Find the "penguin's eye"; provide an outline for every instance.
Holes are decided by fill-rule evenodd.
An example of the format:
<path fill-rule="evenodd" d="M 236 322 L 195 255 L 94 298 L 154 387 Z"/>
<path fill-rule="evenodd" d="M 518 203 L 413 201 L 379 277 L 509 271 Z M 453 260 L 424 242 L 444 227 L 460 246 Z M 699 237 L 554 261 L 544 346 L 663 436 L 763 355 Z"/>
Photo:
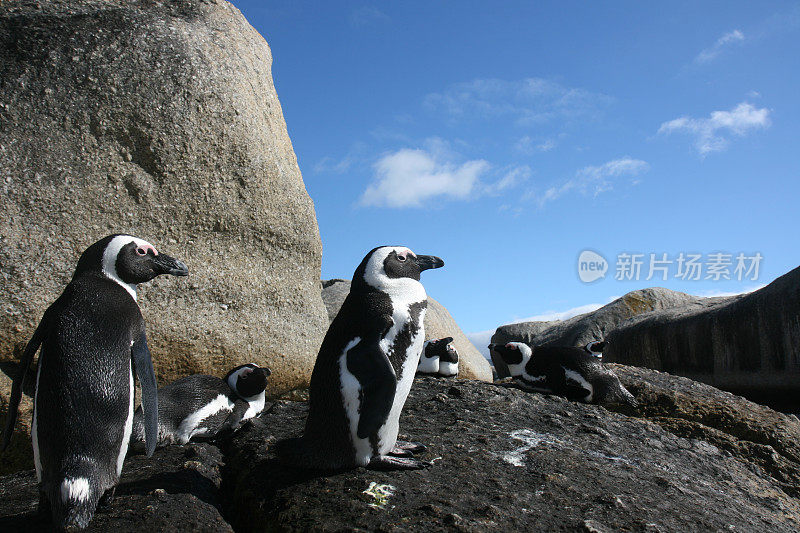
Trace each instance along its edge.
<path fill-rule="evenodd" d="M 403 262 L 407 261 L 406 260 L 406 255 L 402 254 L 398 254 L 397 257 L 398 261 Z"/>
<path fill-rule="evenodd" d="M 147 255 L 147 251 L 143 248 L 138 248 L 137 247 L 136 252 L 139 256 L 143 256 Z"/>

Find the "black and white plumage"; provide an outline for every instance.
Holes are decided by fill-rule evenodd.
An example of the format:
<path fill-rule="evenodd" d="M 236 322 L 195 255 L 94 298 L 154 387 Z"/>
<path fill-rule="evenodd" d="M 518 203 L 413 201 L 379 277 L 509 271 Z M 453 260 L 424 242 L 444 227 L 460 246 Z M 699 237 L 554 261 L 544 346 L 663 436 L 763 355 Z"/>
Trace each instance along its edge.
<path fill-rule="evenodd" d="M 429 340 L 424 344 L 417 372 L 423 374 L 434 375 L 448 377 L 457 376 L 458 372 L 458 368 L 459 356 L 453 344 L 453 337 L 445 337 L 445 338 Z"/>
<path fill-rule="evenodd" d="M 557 395 L 589 403 L 626 404 L 634 407 L 638 405 L 634 397 L 620 382 L 616 374 L 602 364 L 600 360 L 580 347 L 540 346 L 533 347 L 521 342 L 510 342 L 506 344 L 493 344 L 488 347 L 499 354 L 508 367 L 511 375 L 520 385 L 529 390 Z"/>
<path fill-rule="evenodd" d="M 296 464 L 306 468 L 333 470 L 365 466 L 376 469 L 421 468 L 427 464 L 407 457 L 425 447 L 416 444 L 397 441 L 400 414 L 413 382 L 424 340 L 424 319 L 428 296 L 419 280 L 421 271 L 445 265 L 438 257 L 419 255 L 404 247 L 384 246 L 371 250 L 355 271 L 349 293 L 327 332 L 317 357 L 310 384 L 309 411 L 303 438 L 282 442 L 280 453 Z"/>
<path fill-rule="evenodd" d="M 121 472 L 131 433 L 134 408 L 134 371 L 141 383 L 148 454 L 152 454 L 156 441 L 157 392 L 154 372 L 145 334 L 145 323 L 136 301 L 136 286 L 161 274 L 188 275 L 186 264 L 156 251 L 152 244 L 129 235 L 111 235 L 90 246 L 81 256 L 71 281 L 60 296 L 45 312 L 22 357 L 19 373 L 14 381 L 3 440 L 3 450 L 7 446 L 15 423 L 24 380 L 32 360 L 40 345 L 31 432 L 34 460 L 40 492 L 40 512 L 49 509 L 56 529 L 87 527 L 102 496 L 111 497 Z"/>
<path fill-rule="evenodd" d="M 233 369 L 224 378 L 208 375 L 190 375 L 158 389 L 158 447 L 174 444 L 185 444 L 192 440 L 211 440 L 219 436 L 238 430 L 245 421 L 261 413 L 265 406 L 265 391 L 270 370 L 248 362 Z M 131 436 L 131 447 L 139 448 L 145 441 L 143 409 L 138 408 L 134 414 L 133 428 Z"/>

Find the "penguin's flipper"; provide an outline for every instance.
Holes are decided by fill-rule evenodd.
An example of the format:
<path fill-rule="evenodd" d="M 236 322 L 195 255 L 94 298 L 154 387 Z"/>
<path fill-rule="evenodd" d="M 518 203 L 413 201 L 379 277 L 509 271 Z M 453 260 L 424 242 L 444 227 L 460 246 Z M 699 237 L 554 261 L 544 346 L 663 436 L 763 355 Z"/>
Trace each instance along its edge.
<path fill-rule="evenodd" d="M 154 452 L 158 438 L 158 409 L 157 384 L 151 357 L 147 343 L 146 335 L 143 331 L 132 347 L 132 362 L 141 386 L 142 398 L 141 402 L 144 415 L 144 424 L 146 448 L 146 454 L 149 458 Z"/>
<path fill-rule="evenodd" d="M 393 405 L 397 382 L 395 372 L 390 362 L 379 345 L 377 339 L 373 342 L 361 341 L 347 352 L 347 369 L 358 381 L 362 390 L 362 395 L 361 409 L 357 431 L 357 437 L 362 438 L 367 438 L 375 434 L 386 421 Z"/>
<path fill-rule="evenodd" d="M 243 423 L 243 418 L 249 408 L 249 404 L 244 401 L 236 401 L 233 409 L 214 436 L 214 438 L 219 437 L 223 437 L 228 434 L 233 433 L 242 427 Z"/>
<path fill-rule="evenodd" d="M 18 407 L 20 402 L 25 381 L 30 365 L 44 338 L 46 329 L 47 311 L 26 347 L 21 358 L 17 375 L 13 381 L 11 394 L 7 410 L 7 417 L 0 447 L 0 451 L 5 451 L 10 442 L 13 431 L 18 415 Z"/>

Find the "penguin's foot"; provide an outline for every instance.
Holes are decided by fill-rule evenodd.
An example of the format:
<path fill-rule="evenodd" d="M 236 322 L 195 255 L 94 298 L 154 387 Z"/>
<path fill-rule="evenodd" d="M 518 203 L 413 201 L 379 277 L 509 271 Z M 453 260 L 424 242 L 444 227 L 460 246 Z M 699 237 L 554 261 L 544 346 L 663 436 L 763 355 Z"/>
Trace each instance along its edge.
<path fill-rule="evenodd" d="M 395 446 L 388 454 L 397 457 L 409 457 L 414 454 L 424 452 L 427 448 L 424 444 L 419 443 L 397 440 Z"/>
<path fill-rule="evenodd" d="M 372 458 L 367 466 L 368 469 L 381 471 L 404 470 L 415 470 L 427 468 L 431 466 L 431 463 L 410 458 L 400 457 L 396 457 L 385 455 L 371 457 Z"/>
<path fill-rule="evenodd" d="M 113 501 L 115 494 L 116 487 L 113 487 L 105 491 L 105 492 L 98 502 L 98 509 L 107 510 L 110 506 Z"/>

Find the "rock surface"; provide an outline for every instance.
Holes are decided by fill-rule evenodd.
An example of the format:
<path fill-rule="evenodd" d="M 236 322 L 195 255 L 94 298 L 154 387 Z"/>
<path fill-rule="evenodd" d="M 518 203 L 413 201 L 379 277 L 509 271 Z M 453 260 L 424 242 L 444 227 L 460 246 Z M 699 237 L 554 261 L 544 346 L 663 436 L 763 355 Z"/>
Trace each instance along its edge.
<path fill-rule="evenodd" d="M 476 379 L 484 381 L 492 381 L 491 367 L 486 360 L 469 340 L 444 306 L 429 296 L 427 310 L 424 323 L 426 340 L 451 336 L 459 356 L 459 378 L 466 379 Z M 341 279 L 322 280 L 322 298 L 327 310 L 329 322 L 335 317 L 349 292 L 350 288 L 350 281 Z"/>
<path fill-rule="evenodd" d="M 758 290 L 748 294 L 722 299 L 702 305 L 685 306 L 648 313 L 620 325 L 608 338 L 609 344 L 604 353 L 605 360 L 648 367 L 684 376 L 742 394 L 794 397 L 796 407 L 800 396 L 800 267 Z"/>
<path fill-rule="evenodd" d="M 693 309 L 706 307 L 724 298 L 703 298 L 663 288 L 656 287 L 630 292 L 597 310 L 561 321 L 543 322 L 525 322 L 499 326 L 490 341 L 497 344 L 518 341 L 534 345 L 582 346 L 591 341 L 605 338 L 621 324 L 630 318 L 661 309 L 682 308 Z M 496 354 L 492 353 L 492 360 L 499 377 L 503 378 L 509 375 L 504 363 Z"/>
<path fill-rule="evenodd" d="M 266 42 L 228 1 L 42 0 L 0 2 L 0 212 L 0 281 L 0 363 L 17 359 L 45 310 L 60 295 L 85 247 L 111 232 L 133 233 L 186 262 L 191 272 L 188 278 L 163 277 L 141 287 L 139 301 L 147 322 L 150 347 L 161 384 L 191 373 L 223 374 L 235 365 L 251 361 L 271 368 L 270 394 L 306 386 L 327 324 L 318 286 L 322 249 L 313 206 L 303 183 L 271 77 L 271 52 Z"/>
<path fill-rule="evenodd" d="M 797 531 L 800 526 L 800 422 L 796 417 L 779 413 L 709 386 L 655 371 L 614 365 L 615 370 L 640 403 L 638 411 L 612 412 L 600 406 L 570 402 L 563 399 L 481 382 L 418 377 L 401 418 L 401 433 L 430 447 L 420 456 L 434 464 L 427 471 L 377 472 L 362 469 L 325 475 L 291 468 L 276 460 L 271 447 L 277 440 L 300 434 L 305 419 L 306 403 L 279 401 L 217 449 L 203 443 L 159 449 L 150 460 L 138 455 L 127 459 L 118 495 L 109 512 L 97 513 L 91 531 L 175 530 L 236 531 L 376 530 L 385 531 L 521 531 Z M 32 472 L 0 477 L 0 531 L 27 530 L 43 527 L 33 514 L 37 493 Z"/>
<path fill-rule="evenodd" d="M 220 488 L 221 480 L 222 454 L 216 447 L 204 444 L 191 444 L 186 446 L 175 446 L 159 450 L 149 459 L 143 456 L 132 456 L 126 460 L 121 481 L 117 488 L 115 498 L 107 509 L 98 511 L 86 532 L 139 532 L 143 531 L 162 532 L 196 531 L 211 532 L 233 532 L 221 514 Z M 38 491 L 34 471 L 28 471 L 0 478 L 0 531 L 50 531 L 47 520 L 42 520 L 37 514 Z"/>
<path fill-rule="evenodd" d="M 226 511 L 237 531 L 267 531 L 277 527 L 290 531 L 389 530 L 420 531 L 440 530 L 693 531 L 701 530 L 794 531 L 800 526 L 800 501 L 783 490 L 788 487 L 746 456 L 752 439 L 760 439 L 754 416 L 752 431 L 735 438 L 712 419 L 690 438 L 678 436 L 649 421 L 609 412 L 602 407 L 471 381 L 444 381 L 426 377 L 417 379 L 401 419 L 401 433 L 430 447 L 421 457 L 434 463 L 428 471 L 376 472 L 363 469 L 328 475 L 294 470 L 280 463 L 271 451 L 274 441 L 300 433 L 305 413 L 305 404 L 280 402 L 260 418 L 263 423 L 237 433 L 228 449 L 225 488 L 230 503 Z M 640 387 L 641 401 L 661 403 L 665 397 L 677 397 L 671 377 L 645 370 L 627 375 L 632 382 L 657 376 L 651 388 Z M 777 432 L 796 441 L 800 436 L 796 418 L 773 414 L 772 419 L 786 424 Z M 743 447 L 721 449 L 703 438 L 720 434 Z M 708 387 L 706 401 L 713 403 L 715 394 L 727 395 Z M 742 408 L 753 407 L 740 399 Z M 727 404 L 718 405 L 720 414 Z"/>
<path fill-rule="evenodd" d="M 98 239 L 112 232 L 129 232 L 146 239 L 190 265 L 189 279 L 160 279 L 141 287 L 140 296 L 158 376 L 163 382 L 194 372 L 217 373 L 249 360 L 272 368 L 275 393 L 306 385 L 325 326 L 325 310 L 318 291 L 321 245 L 312 203 L 304 187 L 271 77 L 271 53 L 267 44 L 236 8 L 224 1 L 48 0 L 0 3 L 0 211 L 0 271 L 5 289 L 0 296 L 0 360 L 12 360 L 15 347 L 26 343 L 44 311 L 70 279 L 80 253 Z"/>

